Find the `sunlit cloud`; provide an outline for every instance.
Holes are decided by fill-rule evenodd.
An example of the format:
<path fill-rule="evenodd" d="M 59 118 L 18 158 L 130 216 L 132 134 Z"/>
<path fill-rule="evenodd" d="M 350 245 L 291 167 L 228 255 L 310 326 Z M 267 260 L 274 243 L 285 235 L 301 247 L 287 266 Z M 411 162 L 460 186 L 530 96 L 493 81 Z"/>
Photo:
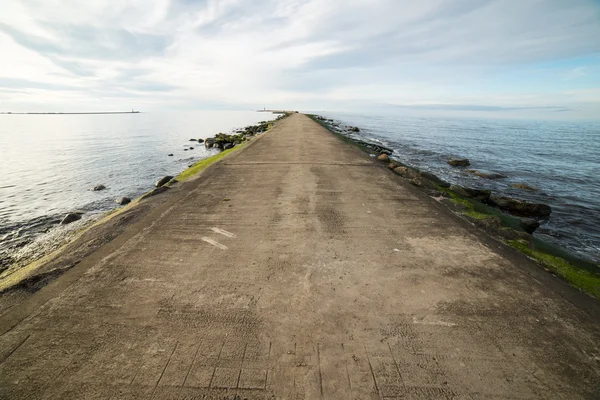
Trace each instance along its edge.
<path fill-rule="evenodd" d="M 0 68 L 0 111 L 28 110 L 141 108 L 145 109 L 238 108 L 275 107 L 309 109 L 340 109 L 379 105 L 445 107 L 456 110 L 464 108 L 492 110 L 572 110 L 572 115 L 588 116 L 600 103 L 595 89 L 600 87 L 600 5 L 586 0 L 561 1 L 451 0 L 410 1 L 390 0 L 321 1 L 313 0 L 173 0 L 105 2 L 80 2 L 60 0 L 5 0 L 0 18 L 0 45 L 4 53 Z"/>

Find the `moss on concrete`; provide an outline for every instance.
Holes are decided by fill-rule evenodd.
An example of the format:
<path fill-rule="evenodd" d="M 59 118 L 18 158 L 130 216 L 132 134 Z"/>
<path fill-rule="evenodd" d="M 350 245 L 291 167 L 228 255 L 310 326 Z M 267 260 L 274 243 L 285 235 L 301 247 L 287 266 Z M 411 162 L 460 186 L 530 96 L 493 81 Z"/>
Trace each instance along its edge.
<path fill-rule="evenodd" d="M 528 244 L 523 241 L 514 240 L 508 242 L 509 245 L 540 263 L 546 268 L 567 281 L 573 286 L 587 293 L 600 300 L 600 275 L 588 270 L 573 265 L 563 258 L 546 253 L 539 250 L 530 248 Z"/>
<path fill-rule="evenodd" d="M 244 142 L 244 143 L 236 146 L 230 149 L 222 151 L 218 154 L 202 160 L 194 164 L 189 168 L 185 170 L 174 179 L 181 181 L 185 181 L 189 179 L 193 176 L 205 169 L 211 165 L 225 157 L 233 152 L 237 151 L 245 147 L 248 142 Z"/>

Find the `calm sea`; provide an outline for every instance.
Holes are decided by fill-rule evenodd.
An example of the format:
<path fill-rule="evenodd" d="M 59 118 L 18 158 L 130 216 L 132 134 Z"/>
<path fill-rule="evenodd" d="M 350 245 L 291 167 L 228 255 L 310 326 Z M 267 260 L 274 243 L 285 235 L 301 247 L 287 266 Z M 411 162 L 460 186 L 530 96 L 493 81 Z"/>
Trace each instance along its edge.
<path fill-rule="evenodd" d="M 25 245 L 34 246 L 36 240 L 46 237 L 65 213 L 78 210 L 85 211 L 84 220 L 116 207 L 115 199 L 124 196 L 134 198 L 150 190 L 157 179 L 166 175 L 176 175 L 196 160 L 210 156 L 219 150 L 207 150 L 196 142 L 189 142 L 190 138 L 204 138 L 273 118 L 272 114 L 247 111 L 151 113 L 102 115 L 0 115 L 0 264 Z M 104 184 L 108 189 L 101 191 L 89 191 L 92 186 Z"/>
<path fill-rule="evenodd" d="M 600 122 L 512 120 L 453 118 L 428 118 L 393 115 L 365 115 L 345 113 L 322 113 L 321 115 L 361 128 L 358 138 L 377 141 L 394 149 L 394 155 L 399 161 L 434 173 L 450 182 L 478 188 L 485 188 L 514 197 L 550 204 L 553 210 L 549 219 L 534 233 L 542 239 L 567 248 L 576 255 L 594 262 L 600 262 Z M 506 176 L 504 179 L 492 180 L 477 177 L 449 166 L 446 161 L 453 157 L 464 157 L 471 161 L 471 168 L 496 172 Z M 519 190 L 511 186 L 517 183 L 524 183 L 540 190 L 534 191 Z"/>
<path fill-rule="evenodd" d="M 56 224 L 65 213 L 76 210 L 85 211 L 84 220 L 116 207 L 115 199 L 122 196 L 137 197 L 150 189 L 158 178 L 165 175 L 176 175 L 194 161 L 214 154 L 189 138 L 205 138 L 274 117 L 269 113 L 217 111 L 213 112 L 148 113 L 116 115 L 0 115 L 0 259 L 32 248 L 61 229 Z M 403 162 L 434 173 L 453 183 L 492 190 L 512 196 L 551 204 L 554 213 L 535 233 L 541 238 L 569 249 L 578 256 L 596 262 L 600 261 L 600 124 L 587 122 L 561 122 L 451 118 L 421 118 L 393 115 L 378 116 L 343 113 L 322 113 L 345 124 L 360 126 L 362 139 L 378 141 L 394 149 L 394 156 Z M 496 181 L 479 178 L 450 167 L 445 162 L 452 157 L 469 157 L 473 168 L 501 173 L 507 177 Z M 532 192 L 512 188 L 514 183 L 523 183 L 540 189 Z M 88 189 L 99 184 L 106 185 L 106 190 L 95 192 Z"/>

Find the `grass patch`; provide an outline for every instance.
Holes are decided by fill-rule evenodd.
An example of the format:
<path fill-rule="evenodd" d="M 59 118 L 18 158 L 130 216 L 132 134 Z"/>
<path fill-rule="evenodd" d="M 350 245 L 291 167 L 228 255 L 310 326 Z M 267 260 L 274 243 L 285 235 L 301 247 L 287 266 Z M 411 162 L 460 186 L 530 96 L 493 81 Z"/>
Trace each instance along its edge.
<path fill-rule="evenodd" d="M 245 142 L 232 148 L 221 152 L 220 153 L 205 159 L 201 160 L 179 174 L 175 179 L 179 181 L 184 181 L 205 169 L 209 166 L 220 160 L 229 154 L 242 148 L 246 146 L 248 142 Z"/>
<path fill-rule="evenodd" d="M 600 275 L 591 271 L 577 267 L 560 257 L 556 256 L 531 248 L 527 244 L 516 240 L 507 242 L 509 245 L 537 261 L 545 267 L 568 282 L 573 286 L 587 293 L 600 300 Z"/>

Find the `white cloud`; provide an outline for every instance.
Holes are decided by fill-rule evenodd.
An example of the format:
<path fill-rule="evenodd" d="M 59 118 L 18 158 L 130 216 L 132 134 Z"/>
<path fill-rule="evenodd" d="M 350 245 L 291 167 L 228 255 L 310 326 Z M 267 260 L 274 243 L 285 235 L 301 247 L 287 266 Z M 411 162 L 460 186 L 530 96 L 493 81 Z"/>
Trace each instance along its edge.
<path fill-rule="evenodd" d="M 600 53 L 600 24 L 597 4 L 584 0 L 563 1 L 439 0 L 418 1 L 380 0 L 331 1 L 304 0 L 161 0 L 151 1 L 125 0 L 120 2 L 47 0 L 4 0 L 0 24 L 0 44 L 4 55 L 0 68 L 0 108 L 38 107 L 97 108 L 189 107 L 204 106 L 253 107 L 265 105 L 292 107 L 299 105 L 315 108 L 354 103 L 427 104 L 492 104 L 512 102 L 534 106 L 538 103 L 565 106 L 579 102 L 578 94 L 564 96 L 565 88 L 556 87 L 553 93 L 525 95 L 515 87 L 524 83 L 508 82 L 504 91 L 489 93 L 475 85 L 488 85 L 491 77 L 500 76 L 505 69 Z M 573 66 L 562 83 L 585 77 L 586 66 Z"/>

